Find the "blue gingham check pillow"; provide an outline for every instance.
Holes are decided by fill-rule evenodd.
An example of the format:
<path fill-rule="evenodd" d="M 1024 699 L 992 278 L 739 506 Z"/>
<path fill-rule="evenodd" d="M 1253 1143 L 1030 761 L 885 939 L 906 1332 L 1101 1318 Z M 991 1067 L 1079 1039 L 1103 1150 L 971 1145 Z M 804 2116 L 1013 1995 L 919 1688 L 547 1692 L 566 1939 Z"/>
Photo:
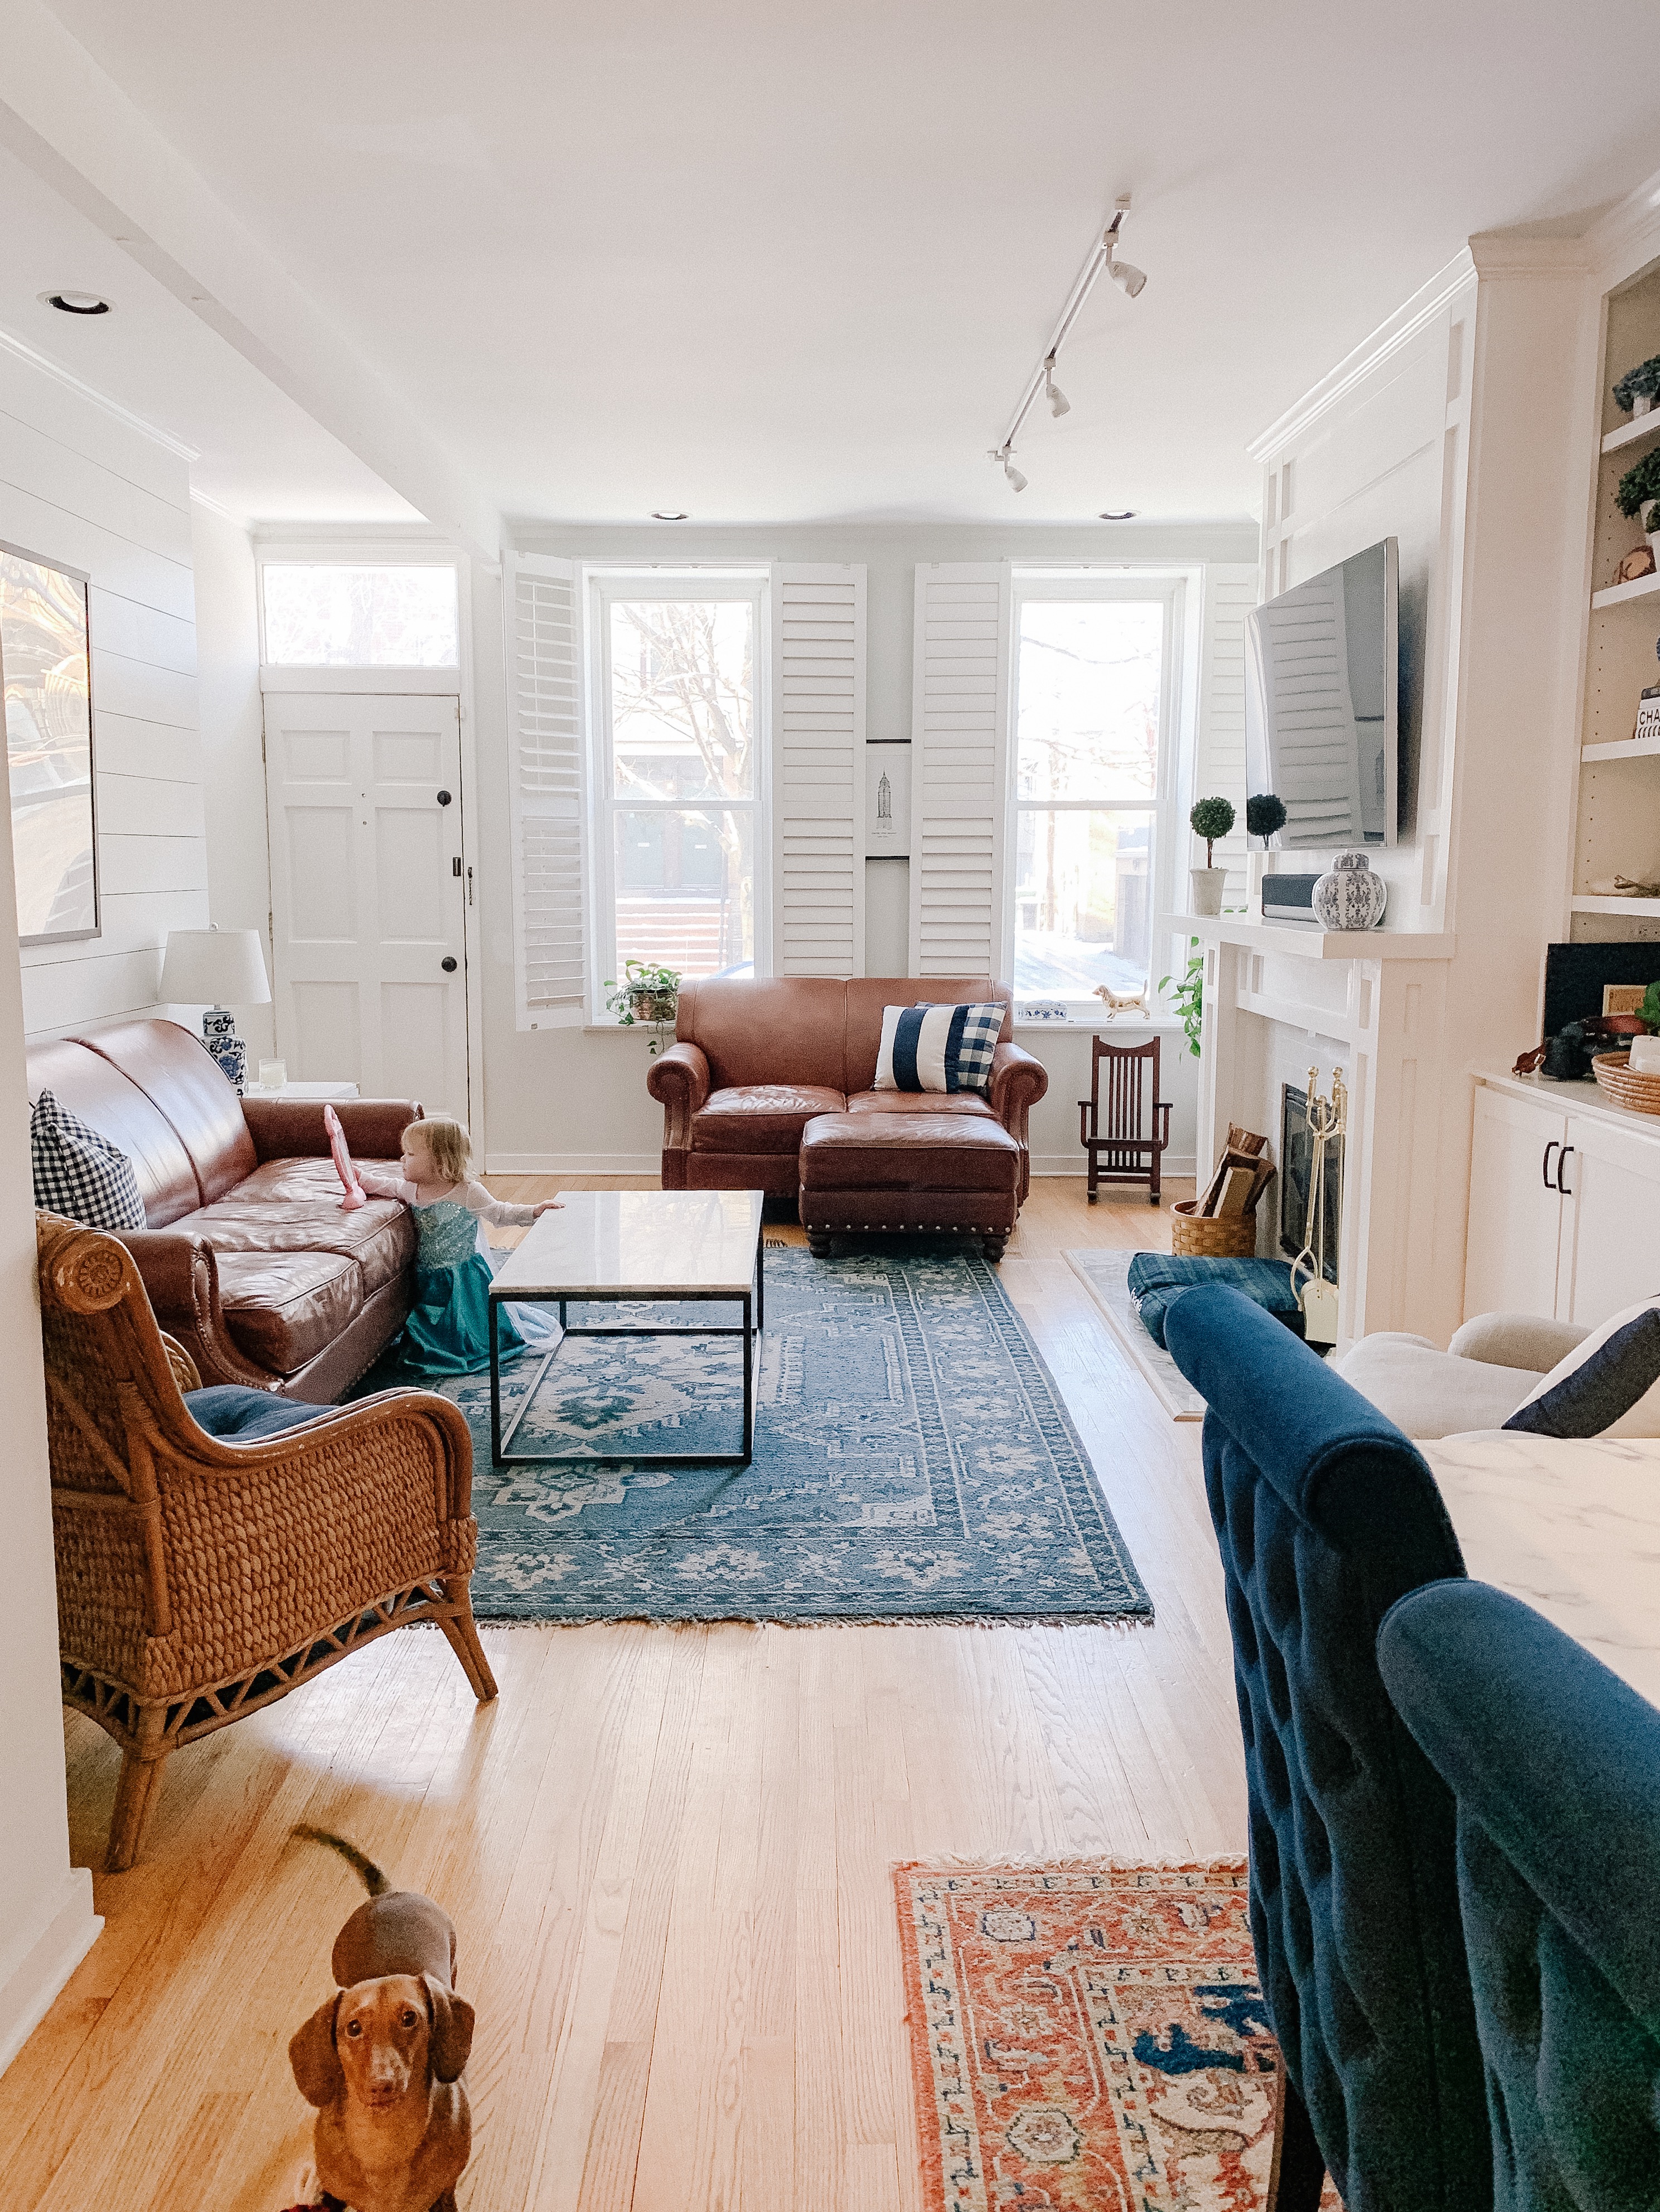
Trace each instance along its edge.
<path fill-rule="evenodd" d="M 64 1108 L 50 1090 L 43 1090 L 32 1112 L 31 1140 L 34 1205 L 86 1226 L 105 1230 L 143 1228 L 145 1214 L 132 1162 L 123 1152 Z"/>
<path fill-rule="evenodd" d="M 1001 1005 L 957 1005 L 922 1002 L 912 1007 L 885 1007 L 873 1088 L 878 1090 L 943 1093 L 970 1091 L 983 1094 L 988 1087 L 993 1057 L 1005 1010 Z"/>

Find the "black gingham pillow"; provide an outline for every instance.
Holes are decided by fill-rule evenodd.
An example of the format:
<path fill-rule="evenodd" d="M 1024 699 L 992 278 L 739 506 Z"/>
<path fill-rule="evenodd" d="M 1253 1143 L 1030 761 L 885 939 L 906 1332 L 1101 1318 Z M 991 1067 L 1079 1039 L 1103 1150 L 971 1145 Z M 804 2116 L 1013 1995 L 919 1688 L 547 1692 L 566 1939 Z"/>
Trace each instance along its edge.
<path fill-rule="evenodd" d="M 1001 1003 L 969 1004 L 963 1007 L 964 1018 L 956 1061 L 956 1089 L 984 1094 L 988 1091 L 993 1058 L 1003 1024 L 1005 1007 Z M 922 1001 L 916 1004 L 925 1007 L 947 1003 Z"/>
<path fill-rule="evenodd" d="M 33 1110 L 31 1136 L 34 1201 L 36 1206 L 86 1226 L 105 1230 L 143 1228 L 145 1214 L 132 1162 L 122 1151 L 64 1109 L 49 1090 L 43 1090 Z"/>

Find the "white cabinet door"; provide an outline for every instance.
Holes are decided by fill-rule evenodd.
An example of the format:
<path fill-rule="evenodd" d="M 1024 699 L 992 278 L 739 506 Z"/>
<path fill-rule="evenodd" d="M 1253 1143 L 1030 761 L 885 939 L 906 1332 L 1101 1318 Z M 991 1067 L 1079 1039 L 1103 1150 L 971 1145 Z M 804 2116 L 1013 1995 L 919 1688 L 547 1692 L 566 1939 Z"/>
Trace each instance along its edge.
<path fill-rule="evenodd" d="M 1476 1088 L 1464 1304 L 1465 1318 L 1493 1311 L 1518 1311 L 1548 1317 L 1556 1313 L 1560 1242 L 1563 1202 L 1556 1187 L 1558 1166 L 1567 1136 L 1566 1115 L 1478 1085 Z"/>
<path fill-rule="evenodd" d="M 1558 1173 L 1564 1189 L 1556 1312 L 1560 1318 L 1593 1327 L 1621 1310 L 1660 1291 L 1660 1126 L 1651 1139 L 1587 1118 L 1572 1116 L 1567 1120 L 1566 1166 Z"/>

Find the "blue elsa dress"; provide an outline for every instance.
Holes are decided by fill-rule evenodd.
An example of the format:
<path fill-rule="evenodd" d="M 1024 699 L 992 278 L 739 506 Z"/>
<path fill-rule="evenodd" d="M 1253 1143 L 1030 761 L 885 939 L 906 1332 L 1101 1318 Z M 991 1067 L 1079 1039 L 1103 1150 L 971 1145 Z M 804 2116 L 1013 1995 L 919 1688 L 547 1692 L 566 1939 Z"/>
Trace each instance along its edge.
<path fill-rule="evenodd" d="M 417 1235 L 414 1304 L 386 1356 L 410 1381 L 434 1382 L 487 1371 L 489 1359 L 489 1291 L 498 1261 L 483 1236 L 484 1218 L 501 1225 L 526 1224 L 535 1218 L 533 1209 L 490 1200 L 481 1186 L 471 1182 L 461 1187 L 471 1204 L 457 1196 L 423 1206 L 407 1200 Z M 533 1308 L 508 1304 L 500 1310 L 497 1321 L 499 1357 L 504 1364 L 530 1349 L 547 1350 L 559 1333 L 552 1320 Z M 378 1195 L 404 1195 L 410 1186 L 365 1175 L 362 1182 Z"/>

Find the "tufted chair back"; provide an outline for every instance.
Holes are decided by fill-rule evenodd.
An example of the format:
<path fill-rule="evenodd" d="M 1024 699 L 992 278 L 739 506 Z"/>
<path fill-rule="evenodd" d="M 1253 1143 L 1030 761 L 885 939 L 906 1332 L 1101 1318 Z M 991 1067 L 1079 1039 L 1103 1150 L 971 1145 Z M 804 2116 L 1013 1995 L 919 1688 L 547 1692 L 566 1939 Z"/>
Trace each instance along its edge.
<path fill-rule="evenodd" d="M 1376 1632 L 1391 1604 L 1422 1583 L 1463 1574 L 1460 1552 L 1428 1466 L 1410 1442 L 1274 1318 L 1231 1290 L 1204 1286 L 1176 1299 L 1166 1317 L 1166 1346 L 1207 1403 L 1203 1455 L 1207 1494 L 1224 1570 L 1248 1778 L 1253 1937 L 1260 1976 L 1291 2088 L 1281 2100 L 1280 2212 L 1316 2203 L 1323 2161 L 1350 2212 L 1484 2212 L 1493 2201 L 1485 2100 L 1456 1889 L 1452 1799 L 1394 1712 L 1377 1668 Z"/>
<path fill-rule="evenodd" d="M 1414 1591 L 1390 1612 L 1378 1638 L 1379 1668 L 1398 1712 L 1456 1798 L 1460 1894 L 1491 2108 L 1496 2204 L 1507 2212 L 1645 2212 L 1660 2200 L 1660 1712 L 1576 1642 L 1520 1601 L 1483 1583 L 1459 1581 Z"/>

